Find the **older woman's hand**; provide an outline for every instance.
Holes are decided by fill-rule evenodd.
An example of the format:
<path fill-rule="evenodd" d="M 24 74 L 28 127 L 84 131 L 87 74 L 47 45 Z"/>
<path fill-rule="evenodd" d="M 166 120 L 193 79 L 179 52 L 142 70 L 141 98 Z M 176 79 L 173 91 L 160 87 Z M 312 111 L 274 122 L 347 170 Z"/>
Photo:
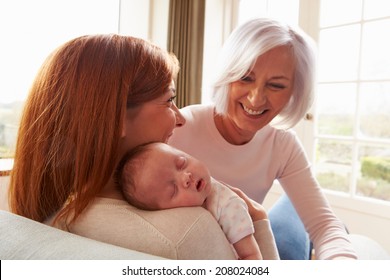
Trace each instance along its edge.
<path fill-rule="evenodd" d="M 253 222 L 261 220 L 268 219 L 268 217 L 265 208 L 259 203 L 253 200 L 246 195 L 241 189 L 234 187 L 231 186 L 223 182 L 220 183 L 222 183 L 228 187 L 244 200 L 248 207 L 248 211 L 251 217 Z"/>

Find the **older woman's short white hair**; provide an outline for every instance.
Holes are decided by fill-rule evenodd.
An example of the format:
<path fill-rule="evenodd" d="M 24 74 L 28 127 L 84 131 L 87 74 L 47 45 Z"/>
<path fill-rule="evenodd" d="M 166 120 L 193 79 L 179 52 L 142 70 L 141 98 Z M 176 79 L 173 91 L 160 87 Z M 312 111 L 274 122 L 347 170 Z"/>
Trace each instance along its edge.
<path fill-rule="evenodd" d="M 228 38 L 221 51 L 216 71 L 216 76 L 212 85 L 212 97 L 216 107 L 216 112 L 223 115 L 227 113 L 229 89 L 231 83 L 241 79 L 254 65 L 258 57 L 270 50 L 278 46 L 287 45 L 291 46 L 292 52 L 295 57 L 296 65 L 293 92 L 289 102 L 286 106 L 272 122 L 272 125 L 282 128 L 291 128 L 300 121 L 309 109 L 314 98 L 315 73 L 316 55 L 313 41 L 304 33 L 298 28 L 293 29 L 287 24 L 271 19 L 265 19 L 259 18 L 248 21 L 236 28 Z"/>

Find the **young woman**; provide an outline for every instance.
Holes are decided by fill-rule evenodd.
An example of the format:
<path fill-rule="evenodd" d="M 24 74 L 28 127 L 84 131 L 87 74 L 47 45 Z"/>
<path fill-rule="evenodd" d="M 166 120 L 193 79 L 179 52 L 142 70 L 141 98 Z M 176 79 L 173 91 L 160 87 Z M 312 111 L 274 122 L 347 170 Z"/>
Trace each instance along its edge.
<path fill-rule="evenodd" d="M 141 39 L 117 35 L 95 35 L 79 37 L 66 43 L 53 52 L 44 63 L 35 79 L 28 97 L 20 124 L 13 169 L 11 175 L 9 203 L 12 212 L 83 236 L 120 246 L 172 259 L 234 259 L 234 254 L 218 224 L 203 208 L 175 209 L 151 213 L 134 208 L 125 201 L 120 190 L 114 181 L 113 176 L 116 166 L 127 150 L 144 143 L 152 141 L 167 142 L 176 127 L 184 126 L 185 121 L 175 105 L 175 78 L 179 70 L 178 61 L 173 55 Z M 266 222 L 259 221 L 258 232 L 270 224 Z"/>

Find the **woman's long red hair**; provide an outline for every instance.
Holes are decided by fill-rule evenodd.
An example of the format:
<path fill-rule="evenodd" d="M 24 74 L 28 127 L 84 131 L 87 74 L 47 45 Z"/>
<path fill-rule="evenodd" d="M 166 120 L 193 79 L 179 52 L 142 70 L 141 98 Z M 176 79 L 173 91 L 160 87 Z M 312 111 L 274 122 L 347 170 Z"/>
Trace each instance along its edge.
<path fill-rule="evenodd" d="M 13 168 L 11 175 L 9 198 L 10 209 L 15 213 L 41 222 L 59 212 L 59 216 L 65 217 L 72 213 L 71 221 L 75 220 L 95 196 L 101 191 L 113 174 L 118 157 L 120 134 L 125 113 L 127 107 L 136 105 L 153 99 L 164 92 L 179 70 L 176 57 L 143 40 L 127 36 L 113 35 L 95 35 L 80 37 L 70 41 L 57 49 L 43 64 L 32 86 L 26 102 L 19 129 Z"/>

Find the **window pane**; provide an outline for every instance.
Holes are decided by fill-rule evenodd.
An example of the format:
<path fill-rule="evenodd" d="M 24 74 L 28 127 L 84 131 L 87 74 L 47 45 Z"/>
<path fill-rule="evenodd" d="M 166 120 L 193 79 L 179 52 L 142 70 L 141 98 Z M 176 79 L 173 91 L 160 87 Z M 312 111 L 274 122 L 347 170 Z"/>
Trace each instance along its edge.
<path fill-rule="evenodd" d="M 317 118 L 318 122 L 317 127 L 319 135 L 328 135 L 351 136 L 353 135 L 353 131 L 356 103 L 356 85 L 349 83 L 340 83 L 338 84 L 327 84 L 318 86 L 317 95 Z"/>
<path fill-rule="evenodd" d="M 270 17 L 277 18 L 286 22 L 290 24 L 295 25 L 298 23 L 299 5 L 299 0 L 268 0 L 268 10 L 269 10 L 268 14 Z"/>
<path fill-rule="evenodd" d="M 239 9 L 238 22 L 239 24 L 246 21 L 251 18 L 266 17 L 276 18 L 280 20 L 284 21 L 295 26 L 298 22 L 299 4 L 299 0 L 240 0 Z"/>
<path fill-rule="evenodd" d="M 390 201 L 390 125 L 390 41 L 387 34 L 390 29 L 390 0 L 322 0 L 320 8 L 319 49 L 319 62 L 316 107 L 316 158 L 314 167 L 321 185 L 329 189 L 348 192 L 352 195 L 369 197 Z"/>
<path fill-rule="evenodd" d="M 358 21 L 361 19 L 362 0 L 322 0 L 320 7 L 320 26 L 323 27 L 348 23 Z"/>
<path fill-rule="evenodd" d="M 351 143 L 347 143 L 339 141 L 323 139 L 317 141 L 316 152 L 316 162 L 315 167 L 316 177 L 322 187 L 333 190 L 345 192 L 348 192 L 351 178 L 352 168 L 352 152 Z"/>
<path fill-rule="evenodd" d="M 360 167 L 357 185 L 357 194 L 363 196 L 386 200 L 390 202 L 390 146 L 370 146 L 366 145 L 359 148 L 359 157 Z"/>
<path fill-rule="evenodd" d="M 259 17 L 265 17 L 267 14 L 267 0 L 240 0 L 239 9 L 238 21 L 239 23 L 240 24 L 252 18 Z"/>
<path fill-rule="evenodd" d="M 15 151 L 16 139 L 20 117 L 23 107 L 23 102 L 20 101 L 7 104 L 2 104 L 0 100 L 0 158 L 6 158 L 13 157 L 14 149 Z"/>
<path fill-rule="evenodd" d="M 2 29 L 2 37 L 7 39 L 2 41 L 0 56 L 0 90 L 2 103 L 12 102 L 16 100 L 24 100 L 35 74 L 43 61 L 53 49 L 68 40 L 81 35 L 99 33 L 117 33 L 118 29 L 119 1 L 105 0 L 54 0 L 20 0 L 18 1 L 0 1 L 0 25 Z"/>
<path fill-rule="evenodd" d="M 386 20 L 382 20 L 368 23 L 366 23 L 363 28 L 362 58 L 361 75 L 361 79 L 390 79 L 390 42 L 389 38 L 390 28 L 390 19 Z"/>
<path fill-rule="evenodd" d="M 31 84 L 39 68 L 48 54 L 61 44 L 75 37 L 87 34 L 106 33 L 118 33 L 119 5 L 119 0 L 36 0 L 20 0 L 16 1 L 0 1 L 0 25 L 2 29 L 2 37 L 0 57 L 0 158 L 12 156 L 15 147 L 17 130 L 20 114 Z"/>
<path fill-rule="evenodd" d="M 320 81 L 330 81 L 353 80 L 357 79 L 358 67 L 359 49 L 360 29 L 360 25 L 353 25 L 342 27 L 326 29 L 320 32 L 319 47 L 319 77 Z"/>
<path fill-rule="evenodd" d="M 382 17 L 387 16 L 389 16 L 390 6 L 390 1 L 388 0 L 366 0 L 364 4 L 364 19 L 370 19 Z"/>
<path fill-rule="evenodd" d="M 377 138 L 390 139 L 390 81 L 385 83 L 364 83 L 361 85 L 360 96 L 360 131 L 364 136 Z"/>

